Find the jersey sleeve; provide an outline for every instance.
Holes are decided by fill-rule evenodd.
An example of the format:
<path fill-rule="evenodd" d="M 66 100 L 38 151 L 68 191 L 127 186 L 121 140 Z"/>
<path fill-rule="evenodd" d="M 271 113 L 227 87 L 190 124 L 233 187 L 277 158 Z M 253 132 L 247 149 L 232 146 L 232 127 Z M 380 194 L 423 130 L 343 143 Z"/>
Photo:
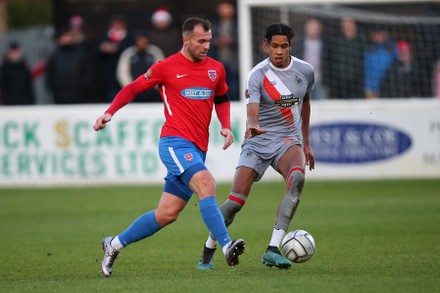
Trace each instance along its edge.
<path fill-rule="evenodd" d="M 148 69 L 146 73 L 140 76 L 135 80 L 122 88 L 115 97 L 108 109 L 105 112 L 113 115 L 120 109 L 130 102 L 140 93 L 147 90 L 152 88 L 156 85 L 161 83 L 162 79 L 161 66 L 155 66 L 161 62 L 158 62 Z"/>
<path fill-rule="evenodd" d="M 167 67 L 163 65 L 167 62 L 163 60 L 160 61 L 152 65 L 142 76 L 144 80 L 144 83 L 146 87 L 151 88 L 162 83 L 164 79 L 164 73 L 166 68 Z"/>
<path fill-rule="evenodd" d="M 259 71 L 251 71 L 251 72 L 248 77 L 246 88 L 246 99 L 247 103 L 245 104 L 254 103 L 260 103 L 261 99 L 261 95 L 262 79 L 261 72 Z"/>
<path fill-rule="evenodd" d="M 307 75 L 306 75 L 308 80 L 308 84 L 307 93 L 309 93 L 313 90 L 314 86 L 314 68 L 312 67 L 311 66 L 310 70 L 309 70 Z"/>
<path fill-rule="evenodd" d="M 143 82 L 142 77 L 139 77 L 139 78 L 123 87 L 117 94 L 109 107 L 105 112 L 110 114 L 113 116 L 116 112 L 127 104 L 131 102 L 136 96 L 138 94 L 149 88 L 146 88 L 144 83 Z"/>
<path fill-rule="evenodd" d="M 220 78 L 215 92 L 215 96 L 223 96 L 227 94 L 229 88 L 226 82 L 226 72 L 224 67 L 223 64 L 219 63 Z"/>

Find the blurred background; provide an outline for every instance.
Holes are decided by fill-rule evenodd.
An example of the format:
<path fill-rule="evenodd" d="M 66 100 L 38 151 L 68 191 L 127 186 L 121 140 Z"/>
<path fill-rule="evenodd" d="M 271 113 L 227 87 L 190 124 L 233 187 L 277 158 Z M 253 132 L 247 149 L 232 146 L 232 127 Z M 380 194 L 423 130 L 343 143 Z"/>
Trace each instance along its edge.
<path fill-rule="evenodd" d="M 158 47 L 168 45 L 163 50 L 167 55 L 179 51 L 181 43 L 180 30 L 182 22 L 186 17 L 195 15 L 206 18 L 212 18 L 217 14 L 216 1 L 186 1 L 148 0 L 144 1 L 122 0 L 95 0 L 75 1 L 67 0 L 44 0 L 40 1 L 24 0 L 0 0 L 0 50 L 4 56 L 11 43 L 19 44 L 30 70 L 35 92 L 34 104 L 45 104 L 58 103 L 53 97 L 56 85 L 46 83 L 47 65 L 52 55 L 57 52 L 57 48 L 60 44 L 60 37 L 69 33 L 79 35 L 80 42 L 86 44 L 86 53 L 63 53 L 66 59 L 91 63 L 75 69 L 78 72 L 70 72 L 71 77 L 85 74 L 86 69 L 94 69 L 88 80 L 76 81 L 83 83 L 83 91 L 78 93 L 79 97 L 72 97 L 69 103 L 83 103 L 106 102 L 105 94 L 106 86 L 104 80 L 107 73 L 104 68 L 99 67 L 117 62 L 111 55 L 104 52 L 98 48 L 111 28 L 113 18 L 120 18 L 127 32 L 127 40 L 111 40 L 115 43 L 121 42 L 120 47 L 116 49 L 115 56 L 119 57 L 123 50 L 135 44 L 136 35 L 150 33 L 149 41 L 152 45 L 155 40 Z M 63 40 L 66 46 L 71 45 L 69 40 Z M 156 16 L 153 21 L 154 12 L 159 12 Z"/>
<path fill-rule="evenodd" d="M 312 64 L 315 70 L 315 86 L 313 93 L 311 141 L 319 167 L 310 178 L 331 178 L 440 177 L 440 3 L 436 1 L 311 1 L 277 1 L 245 0 L 240 1 L 100 0 L 0 0 L 0 184 L 28 182 L 65 182 L 95 180 L 144 180 L 161 181 L 163 171 L 156 153 L 157 134 L 163 121 L 161 99 L 157 91 L 153 89 L 139 95 L 133 102 L 150 104 L 142 109 L 129 106 L 118 114 L 122 120 L 115 121 L 113 128 L 96 136 L 89 127 L 122 87 L 144 73 L 153 63 L 181 50 L 181 26 L 184 19 L 190 16 L 206 18 L 212 21 L 213 38 L 209 54 L 222 62 L 226 67 L 232 103 L 232 127 L 237 140 L 227 155 L 216 151 L 222 142 L 216 135 L 211 140 L 212 155 L 208 161 L 220 180 L 229 180 L 240 150 L 240 141 L 245 123 L 243 119 L 245 79 L 250 69 L 267 55 L 263 46 L 264 29 L 271 23 L 282 22 L 292 26 L 295 34 L 291 54 Z M 214 122 L 212 131 L 219 127 Z"/>
<path fill-rule="evenodd" d="M 29 69 L 34 97 L 22 97 L 25 104 L 82 103 L 108 102 L 120 86 L 125 84 L 151 62 L 178 51 L 181 45 L 180 28 L 183 20 L 189 16 L 199 16 L 213 21 L 214 41 L 211 47 L 211 55 L 225 63 L 231 77 L 229 81 L 233 100 L 240 100 L 238 71 L 241 62 L 238 52 L 240 44 L 239 24 L 238 1 L 221 1 L 113 0 L 16 0 L 12 1 L 0 0 L 0 51 L 4 57 L 11 45 L 20 50 Z M 436 1 L 385 1 L 381 3 L 365 1 L 354 1 L 350 4 L 329 4 L 323 0 L 321 4 L 299 5 L 294 1 L 289 5 L 264 5 L 251 8 L 252 66 L 266 55 L 260 46 L 265 27 L 270 23 L 282 21 L 292 26 L 296 35 L 292 54 L 314 65 L 316 74 L 315 99 L 335 99 L 409 97 L 438 97 L 440 93 L 438 80 L 440 75 L 440 4 Z M 124 65 L 132 56 L 121 61 L 119 75 L 116 68 L 122 51 L 134 45 L 143 46 L 151 60 L 140 61 L 130 67 Z M 4 84 L 0 104 L 21 103 L 7 99 L 8 90 Z M 156 102 L 161 99 L 153 93 L 149 97 L 140 97 L 138 101 Z M 125 36 L 117 40 L 118 25 Z M 70 86 L 62 83 L 61 74 L 70 81 Z M 114 48 L 105 48 L 104 41 L 113 43 Z M 68 62 L 76 65 L 70 70 L 66 70 Z M 136 39 L 144 38 L 146 43 L 142 45 Z M 60 59 L 64 59 L 65 66 L 60 64 Z M 17 80 L 12 87 L 22 81 Z"/>

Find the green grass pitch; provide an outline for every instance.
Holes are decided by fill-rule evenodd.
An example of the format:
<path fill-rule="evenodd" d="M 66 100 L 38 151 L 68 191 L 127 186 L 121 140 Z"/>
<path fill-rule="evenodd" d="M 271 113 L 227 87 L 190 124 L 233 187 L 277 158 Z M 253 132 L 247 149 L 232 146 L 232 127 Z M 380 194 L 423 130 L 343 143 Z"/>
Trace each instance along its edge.
<path fill-rule="evenodd" d="M 190 201 L 178 221 L 159 232 L 153 237 L 132 245 L 120 253 L 111 278 L 105 280 L 100 271 L 102 253 L 100 242 L 102 238 L 123 231 L 137 216 L 156 207 L 161 191 L 161 186 L 114 186 L 104 187 L 0 189 L 0 292 L 264 292 L 438 292 L 440 285 L 440 179 L 422 180 L 347 181 L 310 181 L 306 183 L 299 208 L 289 230 L 304 229 L 312 234 L 316 242 L 316 254 L 306 263 L 294 264 L 290 270 L 264 267 L 259 261 L 270 239 L 277 205 L 284 190 L 283 182 L 260 182 L 254 185 L 250 198 L 229 230 L 232 237 L 245 238 L 247 251 L 240 257 L 240 265 L 232 268 L 227 266 L 220 251 L 215 254 L 215 270 L 201 273 L 195 268 L 208 232 L 203 224 L 195 197 Z M 218 203 L 223 202 L 229 190 L 229 184 L 218 184 Z"/>

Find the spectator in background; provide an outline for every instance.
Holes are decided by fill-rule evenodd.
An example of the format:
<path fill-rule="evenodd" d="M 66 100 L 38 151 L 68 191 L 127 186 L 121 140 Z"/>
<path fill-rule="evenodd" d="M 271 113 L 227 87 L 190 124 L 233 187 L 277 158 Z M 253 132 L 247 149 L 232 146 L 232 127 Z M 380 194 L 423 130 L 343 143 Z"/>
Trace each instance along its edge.
<path fill-rule="evenodd" d="M 110 21 L 108 30 L 104 36 L 103 36 L 99 45 L 99 51 L 102 57 L 105 80 L 106 97 L 106 101 L 111 101 L 113 98 L 121 88 L 116 76 L 117 64 L 122 51 L 131 46 L 134 42 L 127 29 L 127 25 L 123 17 L 119 16 L 113 16 Z"/>
<path fill-rule="evenodd" d="M 240 100 L 239 89 L 239 72 L 238 49 L 238 44 L 236 10 L 234 4 L 229 1 L 223 1 L 218 3 L 217 8 L 217 16 L 213 22 L 213 39 L 211 43 L 211 55 L 216 59 L 223 63 L 225 67 L 227 76 L 227 83 L 229 87 L 230 96 L 231 100 Z"/>
<path fill-rule="evenodd" d="M 119 82 L 122 87 L 132 82 L 141 75 L 156 62 L 165 58 L 163 51 L 158 47 L 150 43 L 148 36 L 145 32 L 137 32 L 135 35 L 135 45 L 128 48 L 123 51 L 118 62 L 117 69 L 117 77 Z M 157 89 L 153 88 L 137 95 L 134 101 L 137 102 L 161 102 L 162 100 Z"/>
<path fill-rule="evenodd" d="M 147 32 L 150 40 L 152 44 L 154 44 L 163 50 L 165 57 L 167 57 L 178 52 L 181 48 L 181 44 L 182 38 L 181 29 L 173 25 L 173 18 L 171 14 L 167 8 L 158 8 L 153 14 L 151 18 L 151 22 L 153 26 L 152 29 Z"/>
<path fill-rule="evenodd" d="M 343 17 L 340 22 L 340 33 L 331 49 L 334 60 L 331 64 L 331 71 L 334 76 L 334 83 L 331 90 L 331 96 L 336 98 L 347 99 L 359 98 L 364 97 L 364 79 L 363 56 L 366 41 L 362 34 L 359 33 L 356 21 L 349 17 Z"/>
<path fill-rule="evenodd" d="M 432 82 L 433 86 L 432 93 L 433 91 L 433 96 L 439 99 L 440 99 L 440 60 L 435 63 L 433 73 L 433 78 Z"/>
<path fill-rule="evenodd" d="M 93 66 L 90 54 L 86 47 L 77 43 L 74 33 L 69 30 L 62 30 L 57 39 L 57 45 L 49 58 L 46 70 L 46 82 L 49 89 L 53 95 L 54 104 L 70 104 L 83 103 L 87 102 L 90 97 L 90 92 L 92 85 L 92 70 Z"/>
<path fill-rule="evenodd" d="M 318 19 L 312 18 L 305 23 L 305 35 L 302 43 L 300 42 L 297 47 L 297 54 L 300 59 L 302 59 L 310 64 L 314 67 L 315 75 L 315 84 L 311 95 L 312 99 L 321 100 L 328 99 L 329 95 L 329 89 L 324 83 L 324 70 L 327 64 L 324 64 L 326 60 L 325 53 L 326 49 L 326 45 L 321 35 L 322 33 L 322 24 Z"/>
<path fill-rule="evenodd" d="M 386 72 L 396 58 L 395 44 L 383 26 L 379 25 L 374 25 L 370 32 L 370 39 L 366 49 L 364 52 L 364 69 L 365 75 L 364 79 L 365 85 L 365 96 L 370 99 L 379 98 L 380 96 L 380 89 L 381 83 Z"/>
<path fill-rule="evenodd" d="M 20 46 L 17 42 L 14 41 L 10 43 L 8 48 L 4 55 L 1 67 L 0 68 L 0 104 L 7 105 L 26 105 L 35 104 L 35 97 L 30 70 L 25 60 L 23 52 Z"/>
<path fill-rule="evenodd" d="M 419 65 L 413 58 L 411 46 L 407 41 L 400 41 L 396 43 L 398 58 L 386 72 L 381 87 L 381 97 L 392 97 L 396 98 L 413 97 L 422 97 L 422 91 L 421 74 Z"/>
<path fill-rule="evenodd" d="M 84 22 L 83 17 L 77 15 L 72 17 L 69 20 L 69 29 L 73 35 L 76 43 L 79 44 L 84 44 L 86 41 L 84 30 L 83 31 Z"/>

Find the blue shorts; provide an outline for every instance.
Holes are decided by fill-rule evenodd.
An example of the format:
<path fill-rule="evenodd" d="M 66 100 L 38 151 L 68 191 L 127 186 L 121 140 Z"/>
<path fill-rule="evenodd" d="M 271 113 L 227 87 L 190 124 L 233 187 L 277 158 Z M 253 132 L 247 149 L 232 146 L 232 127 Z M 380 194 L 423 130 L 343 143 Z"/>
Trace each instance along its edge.
<path fill-rule="evenodd" d="M 207 170 L 205 164 L 206 156 L 206 152 L 201 151 L 194 143 L 180 137 L 168 136 L 160 139 L 159 144 L 159 155 L 168 172 L 165 178 L 166 182 L 165 181 L 164 191 L 170 193 L 179 197 L 188 202 L 193 193 L 189 186 L 190 180 L 195 173 L 202 170 Z"/>

